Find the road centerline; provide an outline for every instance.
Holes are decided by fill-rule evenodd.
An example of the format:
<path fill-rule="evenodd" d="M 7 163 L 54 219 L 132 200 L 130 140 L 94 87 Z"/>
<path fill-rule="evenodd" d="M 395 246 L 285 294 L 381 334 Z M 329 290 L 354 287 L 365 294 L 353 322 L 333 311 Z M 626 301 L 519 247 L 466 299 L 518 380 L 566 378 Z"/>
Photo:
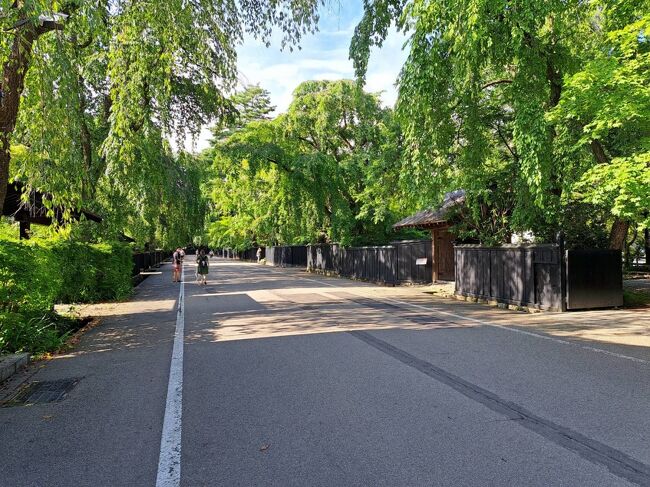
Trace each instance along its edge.
<path fill-rule="evenodd" d="M 172 353 L 166 402 L 160 446 L 160 451 L 156 483 L 156 487 L 176 487 L 180 485 L 181 463 L 182 406 L 183 372 L 184 324 L 184 285 L 185 281 L 184 272 L 184 266 L 182 266 L 177 312 L 177 316 L 173 348 Z"/>

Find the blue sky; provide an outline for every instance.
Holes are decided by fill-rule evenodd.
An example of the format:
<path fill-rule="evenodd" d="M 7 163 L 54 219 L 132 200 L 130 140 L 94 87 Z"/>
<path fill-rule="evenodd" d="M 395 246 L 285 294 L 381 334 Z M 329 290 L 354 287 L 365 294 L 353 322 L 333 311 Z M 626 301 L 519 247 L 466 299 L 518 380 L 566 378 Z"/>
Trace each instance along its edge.
<path fill-rule="evenodd" d="M 269 91 L 277 114 L 286 111 L 291 101 L 293 91 L 302 81 L 324 79 L 352 79 L 354 75 L 352 63 L 348 58 L 350 42 L 355 28 L 363 14 L 363 0 L 342 0 L 338 2 L 328 2 L 320 11 L 319 31 L 304 37 L 300 44 L 301 49 L 285 50 L 280 49 L 281 34 L 275 34 L 268 48 L 260 41 L 248 36 L 238 50 L 238 70 L 241 84 L 258 84 Z M 395 81 L 407 54 L 401 50 L 405 40 L 404 36 L 392 30 L 383 47 L 372 51 L 367 77 L 366 90 L 373 92 L 382 92 L 382 102 L 388 106 L 393 106 L 396 98 Z M 194 150 L 199 151 L 207 146 L 210 135 L 209 130 L 204 130 L 196 144 Z"/>
<path fill-rule="evenodd" d="M 320 10 L 319 31 L 302 39 L 300 50 L 280 50 L 280 35 L 275 36 L 272 46 L 268 48 L 261 42 L 248 37 L 238 50 L 240 79 L 245 83 L 257 84 L 270 91 L 272 102 L 276 105 L 278 113 L 285 112 L 291 100 L 291 94 L 300 82 L 308 80 L 354 78 L 352 63 L 348 58 L 350 41 L 355 27 L 362 17 L 363 9 L 361 0 L 350 0 L 338 2 L 330 2 Z M 392 106 L 396 98 L 395 81 L 406 55 L 402 50 L 405 37 L 393 31 L 382 48 L 373 50 L 366 84 L 369 91 L 383 91 L 382 100 L 385 104 Z"/>

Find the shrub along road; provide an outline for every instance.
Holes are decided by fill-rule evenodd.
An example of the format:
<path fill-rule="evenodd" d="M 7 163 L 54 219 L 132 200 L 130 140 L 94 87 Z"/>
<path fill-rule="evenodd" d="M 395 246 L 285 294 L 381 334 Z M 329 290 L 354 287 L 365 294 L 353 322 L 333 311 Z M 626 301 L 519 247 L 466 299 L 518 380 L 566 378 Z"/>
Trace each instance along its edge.
<path fill-rule="evenodd" d="M 13 486 L 68 485 L 224 485 L 332 486 L 367 485 L 650 485 L 650 417 L 650 352 L 646 347 L 549 334 L 548 316 L 543 326 L 514 326 L 503 316 L 521 320 L 520 316 L 454 302 L 435 301 L 412 289 L 389 288 L 236 262 L 214 261 L 207 286 L 171 284 L 169 265 L 140 285 L 133 302 L 102 307 L 103 324 L 89 332 L 74 351 L 28 369 L 3 389 L 6 396 L 20 379 L 31 382 L 75 378 L 79 380 L 61 402 L 0 408 L 0 484 Z M 648 334 L 647 314 L 637 314 L 637 331 Z M 186 276 L 194 275 L 190 256 L 185 265 Z"/>

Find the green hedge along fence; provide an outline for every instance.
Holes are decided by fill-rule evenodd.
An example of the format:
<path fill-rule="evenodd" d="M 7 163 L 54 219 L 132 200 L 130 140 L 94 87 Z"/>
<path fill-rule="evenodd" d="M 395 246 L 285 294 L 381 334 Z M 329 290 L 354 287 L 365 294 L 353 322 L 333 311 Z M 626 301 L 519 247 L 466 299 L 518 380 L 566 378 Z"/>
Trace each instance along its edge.
<path fill-rule="evenodd" d="M 53 304 L 58 303 L 85 303 L 99 301 L 124 299 L 132 290 L 131 272 L 133 265 L 131 249 L 127 245 L 119 243 L 103 244 L 90 244 L 59 240 L 38 240 L 21 241 L 2 239 L 0 243 L 0 353 L 26 351 L 34 353 L 43 352 L 57 348 L 65 339 L 68 332 L 74 327 L 74 323 L 58 316 L 53 311 Z"/>

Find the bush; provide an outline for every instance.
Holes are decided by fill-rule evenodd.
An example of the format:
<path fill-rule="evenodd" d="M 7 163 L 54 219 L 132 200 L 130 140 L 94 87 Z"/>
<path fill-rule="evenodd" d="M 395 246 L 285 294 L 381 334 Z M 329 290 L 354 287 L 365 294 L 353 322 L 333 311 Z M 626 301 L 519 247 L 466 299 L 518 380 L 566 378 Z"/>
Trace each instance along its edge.
<path fill-rule="evenodd" d="M 58 303 L 86 303 L 100 301 L 122 299 L 130 295 L 132 259 L 129 247 L 123 244 L 88 244 L 59 239 L 20 241 L 9 238 L 0 238 L 0 352 L 30 351 L 41 352 L 58 348 L 74 324 L 53 312 L 53 304 Z"/>
<path fill-rule="evenodd" d="M 0 240 L 0 310 L 8 312 L 48 310 L 56 299 L 62 284 L 61 275 L 56 271 L 57 264 L 55 256 L 36 242 L 21 242 L 13 240 Z"/>
<path fill-rule="evenodd" d="M 128 246 L 121 244 L 88 244 L 66 241 L 55 241 L 51 248 L 61 266 L 60 270 L 63 282 L 57 297 L 57 302 L 72 303 L 85 303 L 109 300 L 123 299 L 129 295 L 132 287 L 131 274 L 133 264 L 131 251 Z"/>

